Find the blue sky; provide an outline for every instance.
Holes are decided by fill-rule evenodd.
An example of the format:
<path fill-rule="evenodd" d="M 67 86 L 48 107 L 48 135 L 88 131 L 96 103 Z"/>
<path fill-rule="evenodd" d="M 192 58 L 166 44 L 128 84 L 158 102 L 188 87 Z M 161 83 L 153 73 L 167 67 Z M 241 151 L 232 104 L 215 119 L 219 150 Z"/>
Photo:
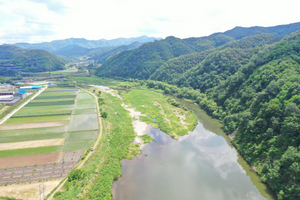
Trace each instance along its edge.
<path fill-rule="evenodd" d="M 254 0 L 250 1 L 232 0 L 208 0 L 210 1 L 192 0 L 177 1 L 171 0 L 88 0 L 0 0 L 0 44 L 7 43 L 27 42 L 34 43 L 69 38 L 84 38 L 93 40 L 102 39 L 112 39 L 120 37 L 135 37 L 143 35 L 165 38 L 167 36 L 173 36 L 181 38 L 206 36 L 216 32 L 223 32 L 238 26 L 250 27 L 251 26 L 272 26 L 297 22 L 300 21 L 298 9 L 298 2 L 294 0 L 276 1 L 272 0 Z"/>

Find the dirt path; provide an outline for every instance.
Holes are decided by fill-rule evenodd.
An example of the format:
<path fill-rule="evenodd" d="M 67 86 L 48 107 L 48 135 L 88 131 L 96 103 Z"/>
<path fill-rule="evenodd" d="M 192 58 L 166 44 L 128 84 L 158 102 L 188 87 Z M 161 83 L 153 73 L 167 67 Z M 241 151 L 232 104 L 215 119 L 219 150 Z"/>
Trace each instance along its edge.
<path fill-rule="evenodd" d="M 95 101 L 97 108 L 97 113 L 99 126 L 100 132 L 96 141 L 94 144 L 94 148 L 98 148 L 97 147 L 102 136 L 102 130 L 103 130 L 101 118 L 99 109 L 98 100 L 98 96 L 93 93 L 90 92 L 84 89 L 80 88 L 81 89 L 87 92 L 93 96 L 95 98 L 96 102 Z M 55 193 L 61 190 L 61 189 L 64 185 L 68 178 L 66 178 L 57 188 L 51 195 L 51 196 L 46 199 L 51 200 L 52 200 Z M 89 158 L 93 153 L 92 151 L 90 152 L 89 152 L 85 159 L 77 166 L 77 169 L 83 168 L 82 167 Z"/>

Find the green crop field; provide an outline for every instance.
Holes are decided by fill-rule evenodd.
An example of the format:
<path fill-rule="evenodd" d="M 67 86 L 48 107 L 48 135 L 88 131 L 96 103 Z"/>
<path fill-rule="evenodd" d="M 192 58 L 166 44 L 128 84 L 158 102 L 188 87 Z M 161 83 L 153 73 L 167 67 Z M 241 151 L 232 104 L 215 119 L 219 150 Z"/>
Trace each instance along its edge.
<path fill-rule="evenodd" d="M 79 92 L 77 98 L 78 100 L 83 99 L 94 99 L 89 93 L 85 92 Z"/>
<path fill-rule="evenodd" d="M 53 116 L 47 116 L 31 117 L 13 118 L 11 118 L 4 123 L 5 124 L 10 124 L 27 123 L 35 123 L 40 122 L 57 121 L 63 121 L 70 120 L 70 115 L 55 115 Z"/>
<path fill-rule="evenodd" d="M 69 131 L 73 131 L 90 130 L 94 130 L 99 128 L 98 121 L 98 119 L 97 114 L 83 114 L 81 115 L 72 115 L 69 127 Z"/>
<path fill-rule="evenodd" d="M 76 104 L 76 108 L 74 109 L 90 109 L 94 108 L 95 110 L 96 106 L 95 104 Z"/>
<path fill-rule="evenodd" d="M 44 154 L 53 153 L 61 151 L 62 147 L 63 146 L 47 146 L 43 147 L 31 148 L 20 149 L 8 150 L 0 151 L 0 158 L 11 157 L 23 156 L 32 155 Z"/>
<path fill-rule="evenodd" d="M 53 102 L 60 102 L 69 101 L 73 101 L 73 103 L 75 98 L 66 98 L 62 97 L 59 99 L 37 99 L 37 100 L 35 99 L 29 103 L 29 105 L 32 104 L 40 103 Z"/>
<path fill-rule="evenodd" d="M 0 143 L 8 143 L 19 142 L 28 141 L 39 140 L 54 139 L 59 138 L 63 138 L 65 137 L 65 133 L 49 133 L 47 134 L 38 134 L 28 135 L 26 134 L 19 136 L 1 137 L 0 135 Z"/>
<path fill-rule="evenodd" d="M 83 150 L 90 148 L 96 139 L 97 137 L 97 131 L 86 131 L 84 132 L 74 132 L 68 133 L 63 149 L 64 152 L 72 151 Z"/>
<path fill-rule="evenodd" d="M 97 138 L 97 131 L 80 131 L 78 132 L 69 132 L 66 138 L 66 141 L 71 141 L 88 140 L 93 140 Z"/>
<path fill-rule="evenodd" d="M 81 114 L 88 114 L 97 113 L 96 109 L 94 108 L 89 108 L 87 109 L 74 109 L 72 114 L 78 115 Z"/>
<path fill-rule="evenodd" d="M 53 127 L 39 128 L 23 129 L 7 130 L 1 130 L 0 135 L 0 137 L 4 137 L 19 136 L 33 135 L 46 134 L 55 133 L 66 132 L 67 127 L 65 126 L 61 126 L 57 127 Z"/>
<path fill-rule="evenodd" d="M 38 100 L 51 99 L 55 100 L 56 99 L 63 99 L 61 98 L 67 99 L 72 98 L 70 99 L 75 99 L 76 97 L 76 95 L 58 95 L 56 92 L 55 94 L 57 95 L 49 96 L 51 95 L 45 96 L 39 96 L 34 99 L 34 101 Z"/>
<path fill-rule="evenodd" d="M 61 110 L 55 111 L 56 110 L 52 111 L 48 111 L 32 112 L 33 113 L 27 112 L 20 112 L 20 113 L 18 112 L 11 117 L 13 118 L 28 117 L 45 116 L 62 115 L 70 115 L 72 112 L 72 110 Z"/>
<path fill-rule="evenodd" d="M 93 104 L 95 104 L 95 100 L 93 99 L 79 99 L 76 101 L 76 105 Z"/>
<path fill-rule="evenodd" d="M 48 106 L 63 105 L 74 105 L 74 100 L 70 100 L 72 101 L 68 101 L 54 102 L 40 102 L 27 104 L 25 107 L 35 107 Z"/>
<path fill-rule="evenodd" d="M 78 88 L 72 87 L 49 87 L 45 90 L 48 91 L 55 91 L 58 90 L 56 91 L 63 90 L 78 90 Z"/>
<path fill-rule="evenodd" d="M 70 109 L 71 111 L 74 107 L 74 105 L 55 105 L 53 106 L 43 106 L 42 108 L 38 107 L 24 107 L 19 111 L 17 112 L 33 112 L 40 111 L 42 109 L 44 111 L 62 110 L 68 110 Z"/>
<path fill-rule="evenodd" d="M 68 96 L 75 95 L 78 93 L 76 92 L 54 92 L 46 93 L 48 92 L 44 92 L 42 93 L 37 97 L 45 97 L 60 96 Z"/>

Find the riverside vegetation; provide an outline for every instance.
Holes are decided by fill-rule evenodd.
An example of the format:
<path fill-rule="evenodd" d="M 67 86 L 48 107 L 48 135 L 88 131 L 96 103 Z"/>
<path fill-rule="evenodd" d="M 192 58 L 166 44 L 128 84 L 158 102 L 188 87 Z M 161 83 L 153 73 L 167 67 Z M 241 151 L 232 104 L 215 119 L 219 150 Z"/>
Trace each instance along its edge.
<path fill-rule="evenodd" d="M 103 129 L 103 134 L 100 142 L 100 146 L 95 149 L 91 158 L 87 161 L 82 170 L 77 171 L 78 175 L 70 177 L 68 182 L 64 185 L 63 189 L 55 194 L 55 199 L 70 199 L 74 198 L 83 199 L 112 199 L 111 190 L 112 182 L 122 176 L 120 160 L 125 159 L 131 159 L 140 153 L 140 144 L 130 144 L 136 136 L 132 124 L 132 119 L 127 110 L 121 106 L 122 101 L 116 97 L 104 92 L 100 92 L 96 89 L 88 88 L 99 96 L 99 105 L 102 113 L 107 113 L 106 117 L 102 117 Z M 149 117 L 144 116 L 143 120 L 152 125 L 164 129 L 169 134 L 175 138 L 179 135 L 185 134 L 192 130 L 197 123 L 197 118 L 193 113 L 174 106 L 168 102 L 169 98 L 142 87 L 139 89 L 134 89 L 127 93 L 121 93 L 124 97 L 124 101 L 143 113 L 151 115 L 157 119 L 148 121 Z M 180 121 L 181 118 L 177 117 L 171 118 L 171 116 L 175 116 L 174 113 L 182 114 L 186 122 L 176 126 L 170 122 L 166 123 L 164 120 Z M 147 144 L 153 140 L 150 136 L 144 135 L 139 137 Z M 186 126 L 186 131 L 180 126 Z"/>
<path fill-rule="evenodd" d="M 99 76 L 108 77 L 119 76 L 115 79 L 138 83 L 149 87 L 196 103 L 210 115 L 222 121 L 225 132 L 234 138 L 232 142 L 246 160 L 256 171 L 264 182 L 268 184 L 276 194 L 279 199 L 300 199 L 300 151 L 300 65 L 300 30 L 285 36 L 283 39 L 273 39 L 266 35 L 256 35 L 247 37 L 215 47 L 211 47 L 207 50 L 203 49 L 196 53 L 194 51 L 196 47 L 191 45 L 190 40 L 185 40 L 169 37 L 164 40 L 145 45 L 135 50 L 122 53 L 110 59 L 95 73 Z M 139 68 L 136 64 L 142 62 L 146 64 Z M 181 45 L 188 45 L 190 48 L 185 48 Z M 127 69 L 121 71 L 120 66 Z M 209 36 L 212 42 L 214 37 Z M 153 59 L 160 55 L 158 60 Z M 225 39 L 224 35 L 219 37 Z"/>

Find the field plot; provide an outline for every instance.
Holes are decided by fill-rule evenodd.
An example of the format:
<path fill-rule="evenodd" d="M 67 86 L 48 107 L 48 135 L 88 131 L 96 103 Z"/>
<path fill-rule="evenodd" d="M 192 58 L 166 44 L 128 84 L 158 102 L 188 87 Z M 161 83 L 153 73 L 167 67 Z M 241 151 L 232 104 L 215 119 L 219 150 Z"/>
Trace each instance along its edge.
<path fill-rule="evenodd" d="M 0 185 L 55 179 L 65 177 L 79 161 L 85 150 L 91 147 L 96 140 L 99 126 L 95 100 L 91 95 L 85 92 L 80 92 L 75 88 L 52 88 L 47 90 L 30 102 L 2 125 L 0 127 L 0 172 L 2 175 L 0 178 Z M 28 165 L 28 167 L 23 166 Z"/>
<path fill-rule="evenodd" d="M 44 154 L 51 153 L 60 152 L 62 148 L 62 146 L 44 146 L 46 147 L 28 148 L 20 149 L 8 150 L 0 151 L 0 158 L 13 157 L 22 156 L 33 155 Z"/>
<path fill-rule="evenodd" d="M 96 109 L 94 108 L 89 108 L 87 109 L 74 109 L 72 114 L 74 115 L 75 113 L 75 115 L 84 114 L 88 114 L 97 113 Z"/>
<path fill-rule="evenodd" d="M 41 181 L 50 180 L 58 178 L 62 178 L 66 176 L 79 161 L 84 152 L 85 151 L 78 151 L 74 152 L 63 153 L 59 162 L 55 163 L 40 165 L 37 164 L 33 166 L 18 167 L 14 168 L 1 169 L 0 172 L 1 175 L 0 180 L 0 185 L 12 184 L 21 183 L 26 183 L 34 181 Z M 44 156 L 49 157 L 48 155 L 53 156 L 50 154 L 43 155 L 38 155 L 42 158 Z M 55 156 L 57 155 L 52 154 Z"/>
<path fill-rule="evenodd" d="M 2 130 L 6 130 L 21 129 L 41 128 L 44 127 L 51 127 L 64 126 L 68 125 L 69 121 L 56 121 L 52 122 L 46 122 L 32 123 L 28 123 L 12 124 L 2 125 L 1 124 L 0 129 L 2 133 Z"/>
<path fill-rule="evenodd" d="M 4 123 L 5 124 L 10 124 L 27 123 L 46 122 L 53 121 L 69 121 L 70 119 L 70 115 L 58 115 L 56 116 L 45 116 L 33 117 L 11 118 Z"/>
<path fill-rule="evenodd" d="M 63 149 L 64 152 L 72 151 L 83 150 L 90 148 L 96 139 L 97 137 L 97 131 L 85 131 L 83 132 L 74 132 L 68 133 Z"/>
<path fill-rule="evenodd" d="M 80 115 L 72 115 L 68 131 L 74 131 L 91 130 L 95 130 L 99 128 L 98 121 L 98 119 L 97 114 L 84 114 Z"/>

